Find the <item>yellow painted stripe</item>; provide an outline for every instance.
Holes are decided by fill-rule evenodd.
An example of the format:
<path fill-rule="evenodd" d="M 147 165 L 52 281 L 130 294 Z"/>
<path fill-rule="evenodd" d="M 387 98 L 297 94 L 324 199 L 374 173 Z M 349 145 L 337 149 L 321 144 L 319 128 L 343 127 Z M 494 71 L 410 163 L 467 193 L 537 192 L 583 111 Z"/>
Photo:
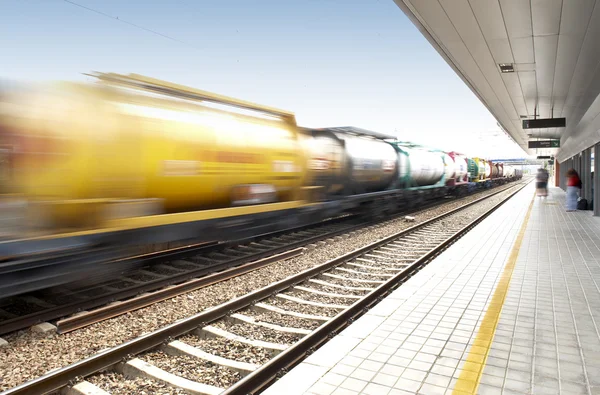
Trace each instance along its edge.
<path fill-rule="evenodd" d="M 527 212 L 516 239 L 507 262 L 489 305 L 474 342 L 470 350 L 453 391 L 453 395 L 457 395 L 476 394 L 479 384 L 490 350 L 491 346 L 504 303 L 525 232 L 530 216 L 534 201 L 535 194 L 532 199 Z"/>

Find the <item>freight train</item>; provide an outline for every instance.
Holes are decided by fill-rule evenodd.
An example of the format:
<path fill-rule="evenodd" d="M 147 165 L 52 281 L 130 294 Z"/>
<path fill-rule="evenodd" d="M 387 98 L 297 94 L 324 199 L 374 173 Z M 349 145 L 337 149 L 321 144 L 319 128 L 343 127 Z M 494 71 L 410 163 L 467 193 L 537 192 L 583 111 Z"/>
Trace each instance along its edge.
<path fill-rule="evenodd" d="M 134 74 L 93 73 L 98 84 L 62 83 L 0 91 L 0 144 L 2 187 L 0 202 L 1 239 L 0 244 L 0 297 L 51 286 L 107 272 L 123 271 L 121 259 L 149 246 L 179 243 L 232 240 L 310 224 L 347 213 L 380 216 L 449 195 L 460 195 L 523 177 L 519 169 L 454 152 L 445 152 L 401 141 L 392 136 L 353 127 L 298 128 L 293 113 Z"/>

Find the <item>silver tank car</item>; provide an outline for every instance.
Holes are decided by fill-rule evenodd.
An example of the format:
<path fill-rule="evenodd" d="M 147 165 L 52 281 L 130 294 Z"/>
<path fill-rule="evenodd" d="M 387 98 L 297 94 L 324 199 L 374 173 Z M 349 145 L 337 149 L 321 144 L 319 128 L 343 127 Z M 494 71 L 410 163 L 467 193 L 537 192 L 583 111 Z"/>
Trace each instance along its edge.
<path fill-rule="evenodd" d="M 390 187 L 396 179 L 397 171 L 397 157 L 394 148 L 382 139 L 394 137 L 351 127 L 339 127 L 335 128 L 311 129 L 303 129 L 303 133 L 311 135 L 310 140 L 306 144 L 309 148 L 307 161 L 310 174 L 314 185 L 323 186 L 328 195 L 341 194 L 345 195 L 381 191 Z"/>
<path fill-rule="evenodd" d="M 466 156 L 455 152 L 451 152 L 447 155 L 453 159 L 455 168 L 455 174 L 452 180 L 446 180 L 452 182 L 457 182 L 459 183 L 468 181 L 467 180 L 468 166 L 468 162 Z"/>
<path fill-rule="evenodd" d="M 442 180 L 446 170 L 443 157 L 437 152 L 433 152 L 417 147 L 410 146 L 406 143 L 397 143 L 392 143 L 398 152 L 399 168 L 399 177 L 400 185 L 404 187 L 412 187 L 433 185 Z"/>
<path fill-rule="evenodd" d="M 457 165 L 455 161 L 449 154 L 445 152 L 441 152 L 442 157 L 444 162 L 445 168 L 444 176 L 445 180 L 448 180 L 456 178 L 459 170 Z"/>
<path fill-rule="evenodd" d="M 504 168 L 504 177 L 507 178 L 514 178 L 515 174 L 515 167 L 511 165 L 506 165 L 505 163 Z"/>

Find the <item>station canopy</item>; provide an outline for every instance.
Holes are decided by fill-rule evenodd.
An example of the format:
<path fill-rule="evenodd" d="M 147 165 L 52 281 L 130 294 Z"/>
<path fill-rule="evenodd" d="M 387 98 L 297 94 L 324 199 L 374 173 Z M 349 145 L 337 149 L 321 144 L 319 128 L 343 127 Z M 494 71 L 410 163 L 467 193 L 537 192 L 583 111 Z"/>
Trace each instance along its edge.
<path fill-rule="evenodd" d="M 397 4 L 448 63 L 485 105 L 512 139 L 530 155 L 554 155 L 561 162 L 600 141 L 600 7 L 595 0 L 394 0 Z M 556 143 L 540 148 L 529 148 L 529 141 L 560 140 L 560 147 L 556 149 Z M 532 123 L 524 128 L 523 121 L 554 119 L 543 125 Z M 566 127 L 560 127 L 560 118 L 566 118 Z"/>

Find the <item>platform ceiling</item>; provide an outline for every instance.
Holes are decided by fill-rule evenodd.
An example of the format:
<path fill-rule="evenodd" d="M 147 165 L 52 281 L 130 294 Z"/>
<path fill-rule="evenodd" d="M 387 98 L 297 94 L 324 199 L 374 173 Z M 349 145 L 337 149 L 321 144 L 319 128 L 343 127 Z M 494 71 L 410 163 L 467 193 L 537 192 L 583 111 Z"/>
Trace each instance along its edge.
<path fill-rule="evenodd" d="M 562 161 L 600 141 L 600 0 L 394 0 L 416 26 L 491 112 L 505 130 L 530 155 L 556 154 L 557 160 Z M 536 113 L 539 118 L 566 117 L 566 128 L 539 129 L 522 130 L 522 119 L 533 119 Z M 561 138 L 561 149 L 528 150 L 527 141 L 537 139 Z M 513 64 L 514 72 L 502 73 L 498 64 Z"/>

